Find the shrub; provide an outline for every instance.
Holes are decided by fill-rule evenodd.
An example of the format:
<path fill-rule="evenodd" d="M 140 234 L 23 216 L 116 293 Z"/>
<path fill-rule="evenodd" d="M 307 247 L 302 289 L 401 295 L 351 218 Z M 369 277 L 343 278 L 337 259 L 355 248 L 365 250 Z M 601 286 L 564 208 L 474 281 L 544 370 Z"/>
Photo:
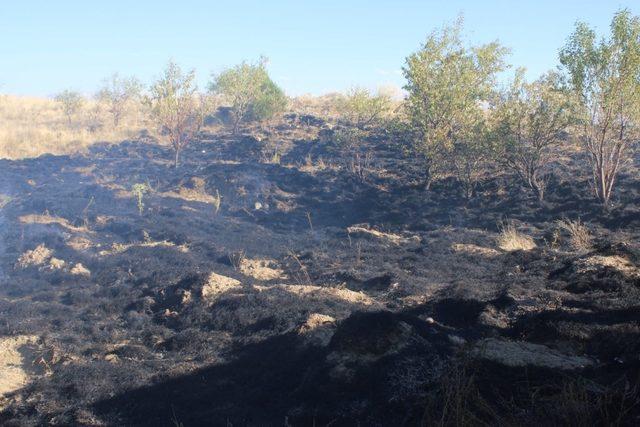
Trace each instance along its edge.
<path fill-rule="evenodd" d="M 431 183 L 444 169 L 451 157 L 451 152 L 455 145 L 464 145 L 471 146 L 478 143 L 475 133 L 485 116 L 483 105 L 493 94 L 496 74 L 505 68 L 503 58 L 507 51 L 496 42 L 480 46 L 468 47 L 464 46 L 460 33 L 463 26 L 460 21 L 453 26 L 444 28 L 441 32 L 430 34 L 426 41 L 419 50 L 408 57 L 402 71 L 407 81 L 405 89 L 408 93 L 406 104 L 412 128 L 414 150 L 425 159 L 426 179 L 427 189 Z"/>
<path fill-rule="evenodd" d="M 358 128 L 362 128 L 378 121 L 390 112 L 392 104 L 391 99 L 388 95 L 381 93 L 371 94 L 369 90 L 362 88 L 354 88 L 348 91 L 346 95 L 338 99 L 337 104 L 337 109 L 343 118 Z"/>
<path fill-rule="evenodd" d="M 581 139 L 590 159 L 592 171 L 594 193 L 606 209 L 609 207 L 612 191 L 621 165 L 629 158 L 628 147 L 637 141 L 639 136 L 638 125 L 640 121 L 640 32 L 640 17 L 632 16 L 628 10 L 622 10 L 615 14 L 610 26 L 611 36 L 607 39 L 596 40 L 596 32 L 583 23 L 578 23 L 564 48 L 560 51 L 560 59 L 569 80 L 570 87 L 580 100 L 579 118 Z"/>
<path fill-rule="evenodd" d="M 559 76 L 551 72 L 533 83 L 527 83 L 524 79 L 524 69 L 519 69 L 508 90 L 501 95 L 492 113 L 494 137 L 496 141 L 497 157 L 502 164 L 516 173 L 522 182 L 532 190 L 540 202 L 544 199 L 547 177 L 546 169 L 552 158 L 552 148 L 562 142 L 568 127 L 572 122 L 573 112 L 571 99 L 566 92 L 559 87 Z"/>
<path fill-rule="evenodd" d="M 195 74 L 193 70 L 187 73 L 183 73 L 179 66 L 172 62 L 169 62 L 162 77 L 151 86 L 149 96 L 145 99 L 150 108 L 153 116 L 161 130 L 168 135 L 171 144 L 175 152 L 174 166 L 178 167 L 180 152 L 189 142 L 198 129 L 198 121 L 196 103 L 196 95 Z"/>
<path fill-rule="evenodd" d="M 144 195 L 150 190 L 149 186 L 145 183 L 137 183 L 133 185 L 131 190 L 136 200 L 139 215 L 142 215 L 144 211 L 144 204 L 143 199 Z"/>
<path fill-rule="evenodd" d="M 97 93 L 96 98 L 101 102 L 107 105 L 108 111 L 112 115 L 114 127 L 117 127 L 129 103 L 139 98 L 142 90 L 142 85 L 138 79 L 134 77 L 125 78 L 120 76 L 116 73 L 104 81 L 102 89 Z"/>
<path fill-rule="evenodd" d="M 574 221 L 568 219 L 564 219 L 557 222 L 558 227 L 569 234 L 569 244 L 575 251 L 589 251 L 592 247 L 592 237 L 588 227 L 585 226 L 579 219 Z"/>
<path fill-rule="evenodd" d="M 247 120 L 262 120 L 267 119 L 286 108 L 287 100 L 283 91 L 271 80 L 266 69 L 266 58 L 261 58 L 256 64 L 249 64 L 244 62 L 215 76 L 209 86 L 210 92 L 220 95 L 230 103 L 233 114 L 233 132 L 238 133 L 240 123 Z"/>
<path fill-rule="evenodd" d="M 367 172 L 371 169 L 374 160 L 372 152 L 368 150 L 364 143 L 368 133 L 356 127 L 344 127 L 336 130 L 333 135 L 333 142 L 344 151 L 342 156 L 346 169 L 361 181 L 366 181 Z"/>
<path fill-rule="evenodd" d="M 520 233 L 513 224 L 507 224 L 503 226 L 497 241 L 499 248 L 505 251 L 530 250 L 536 247 L 534 240 L 530 236 Z"/>
<path fill-rule="evenodd" d="M 54 97 L 55 101 L 61 104 L 62 109 L 68 120 L 68 124 L 70 125 L 72 120 L 72 116 L 80 111 L 84 103 L 84 99 L 82 95 L 78 92 L 70 90 L 65 90 Z"/>

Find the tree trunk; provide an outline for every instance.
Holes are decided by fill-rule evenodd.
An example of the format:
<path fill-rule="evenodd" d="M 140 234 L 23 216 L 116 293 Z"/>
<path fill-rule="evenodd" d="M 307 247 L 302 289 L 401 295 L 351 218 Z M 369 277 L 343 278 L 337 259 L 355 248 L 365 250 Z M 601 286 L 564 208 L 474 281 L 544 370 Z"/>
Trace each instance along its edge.
<path fill-rule="evenodd" d="M 179 146 L 175 148 L 175 152 L 174 167 L 177 169 L 179 165 L 179 158 L 180 152 L 180 148 Z"/>
<path fill-rule="evenodd" d="M 234 135 L 238 135 L 239 131 L 239 127 L 241 119 L 240 117 L 236 117 L 234 121 L 233 128 L 233 133 Z"/>
<path fill-rule="evenodd" d="M 431 161 L 427 160 L 427 163 L 425 169 L 426 174 L 424 187 L 426 191 L 430 191 L 433 180 L 433 176 L 431 172 Z"/>

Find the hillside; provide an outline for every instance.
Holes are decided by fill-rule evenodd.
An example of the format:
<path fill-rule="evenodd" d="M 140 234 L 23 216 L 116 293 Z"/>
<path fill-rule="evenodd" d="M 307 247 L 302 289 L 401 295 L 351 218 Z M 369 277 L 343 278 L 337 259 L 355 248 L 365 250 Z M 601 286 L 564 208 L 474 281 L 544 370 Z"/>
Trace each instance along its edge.
<path fill-rule="evenodd" d="M 12 367 L 13 381 L 3 395 L 1 425 L 420 425 L 588 425 L 637 425 L 640 415 L 640 193 L 637 154 L 620 175 L 613 208 L 606 213 L 590 193 L 585 154 L 575 150 L 554 157 L 554 175 L 542 205 L 504 170 L 492 170 L 481 178 L 474 197 L 467 200 L 454 179 L 442 179 L 427 192 L 420 160 L 406 153 L 390 132 L 375 131 L 363 143 L 370 160 L 354 168 L 351 155 L 332 138 L 342 125 L 309 115 L 288 114 L 280 121 L 235 136 L 223 130 L 206 131 L 184 149 L 180 166 L 174 169 L 172 151 L 147 136 L 116 144 L 93 144 L 83 153 L 0 161 L 0 334 L 5 351 L 0 363 Z"/>

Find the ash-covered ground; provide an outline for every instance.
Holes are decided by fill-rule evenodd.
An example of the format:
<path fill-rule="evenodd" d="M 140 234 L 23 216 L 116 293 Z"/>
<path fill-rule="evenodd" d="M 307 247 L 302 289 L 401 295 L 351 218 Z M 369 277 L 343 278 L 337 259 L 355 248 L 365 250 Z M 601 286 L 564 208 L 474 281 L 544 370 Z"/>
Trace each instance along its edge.
<path fill-rule="evenodd" d="M 620 176 L 614 209 L 604 213 L 589 191 L 589 172 L 581 153 L 557 159 L 546 203 L 541 206 L 510 176 L 494 171 L 481 182 L 473 199 L 465 199 L 453 180 L 442 180 L 426 192 L 419 159 L 409 158 L 388 134 L 373 135 L 362 149 L 367 151 L 367 163 L 354 169 L 349 153 L 331 143 L 332 127 L 317 118 L 293 116 L 269 130 L 236 137 L 224 132 L 206 134 L 186 148 L 181 165 L 175 170 L 170 149 L 144 139 L 113 145 L 96 145 L 84 154 L 0 162 L 0 372 L 3 378 L 0 424 L 9 425 L 325 426 L 502 425 L 638 425 L 640 418 L 640 198 L 637 162 Z M 570 223 L 582 226 L 582 235 L 571 232 Z"/>

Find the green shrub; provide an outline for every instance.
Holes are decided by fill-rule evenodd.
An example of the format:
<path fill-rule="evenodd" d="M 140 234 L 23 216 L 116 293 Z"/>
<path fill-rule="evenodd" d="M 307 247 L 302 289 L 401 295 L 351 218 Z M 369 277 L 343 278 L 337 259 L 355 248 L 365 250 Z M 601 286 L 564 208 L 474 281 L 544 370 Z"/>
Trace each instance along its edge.
<path fill-rule="evenodd" d="M 257 63 L 251 64 L 244 62 L 215 76 L 209 86 L 209 90 L 213 93 L 221 96 L 230 104 L 233 114 L 233 132 L 238 133 L 240 123 L 252 120 L 264 120 L 270 118 L 277 113 L 283 111 L 287 104 L 287 99 L 283 91 L 271 80 L 266 69 L 266 58 L 261 58 Z"/>
<path fill-rule="evenodd" d="M 480 150 L 480 146 L 470 147 L 483 142 L 477 135 L 478 129 L 482 127 L 486 115 L 483 106 L 493 96 L 496 74 L 506 68 L 503 59 L 508 51 L 496 42 L 478 46 L 468 47 L 464 45 L 461 36 L 462 24 L 459 20 L 455 25 L 431 34 L 421 48 L 407 58 L 403 71 L 407 82 L 405 89 L 408 93 L 406 105 L 412 129 L 413 146 L 416 153 L 425 159 L 426 185 L 427 189 L 434 179 L 452 165 L 454 151 L 472 153 Z M 465 166 L 474 166 L 468 161 Z"/>
<path fill-rule="evenodd" d="M 362 88 L 354 88 L 346 92 L 348 93 L 337 100 L 337 109 L 342 118 L 359 128 L 374 124 L 390 112 L 392 105 L 391 98 L 387 95 L 380 93 L 373 95 L 369 90 Z"/>
<path fill-rule="evenodd" d="M 184 73 L 176 63 L 169 62 L 162 77 L 151 86 L 149 95 L 146 100 L 151 109 L 152 115 L 160 129 L 167 134 L 175 152 L 174 166 L 178 167 L 180 151 L 189 143 L 199 126 L 195 79 L 195 71 Z"/>

